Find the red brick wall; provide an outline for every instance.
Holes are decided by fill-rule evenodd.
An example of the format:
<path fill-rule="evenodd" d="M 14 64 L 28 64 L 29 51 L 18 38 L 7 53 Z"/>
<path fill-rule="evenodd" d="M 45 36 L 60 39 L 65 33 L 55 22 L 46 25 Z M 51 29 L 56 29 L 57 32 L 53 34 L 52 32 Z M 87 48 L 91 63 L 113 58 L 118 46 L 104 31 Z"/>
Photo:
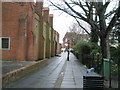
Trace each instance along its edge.
<path fill-rule="evenodd" d="M 27 60 L 36 60 L 35 55 L 35 49 L 36 51 L 35 47 L 36 49 L 36 44 L 35 46 L 36 42 L 35 43 L 36 39 L 34 32 L 34 11 L 31 7 L 31 5 L 27 5 L 30 6 L 27 8 L 29 8 L 28 12 L 27 23 L 27 37 L 28 35 L 27 40 L 28 40 L 27 45 L 28 43 L 27 48 Z"/>
<path fill-rule="evenodd" d="M 49 14 L 49 23 L 50 27 L 54 28 L 53 27 L 53 14 Z"/>
<path fill-rule="evenodd" d="M 49 16 L 48 18 L 49 12 L 49 8 L 43 8 L 43 21 L 48 22 L 48 20 Z"/>
<path fill-rule="evenodd" d="M 8 3 L 3 3 L 2 6 L 2 37 L 10 37 L 10 50 L 2 50 L 2 59 L 4 60 L 21 60 L 25 59 L 24 52 L 25 54 L 25 48 L 24 50 L 25 43 L 24 45 L 25 40 L 23 39 L 24 31 L 23 27 L 20 27 L 25 25 L 21 24 L 20 23 L 20 17 L 21 19 L 25 17 L 21 17 L 26 15 L 24 15 L 24 14 L 27 9 L 25 6 L 22 7 L 16 4 Z M 19 56 L 19 59 L 18 58 Z"/>
<path fill-rule="evenodd" d="M 3 50 L 3 60 L 36 60 L 35 54 L 36 50 L 35 47 L 36 49 L 36 41 L 35 43 L 36 39 L 36 38 L 34 34 L 34 9 L 32 8 L 34 5 L 34 3 L 25 3 L 25 6 L 23 3 L 23 6 L 19 5 L 19 3 L 3 3 L 2 14 L 3 15 L 2 20 L 2 27 L 3 37 L 10 37 L 10 50 Z"/>
<path fill-rule="evenodd" d="M 36 2 L 35 11 L 39 16 L 42 16 L 43 5 L 43 1 L 41 0 L 40 2 Z"/>
<path fill-rule="evenodd" d="M 43 1 L 41 0 L 37 0 L 35 8 L 35 13 L 39 16 L 40 20 L 39 18 L 40 27 L 39 31 L 38 44 L 39 44 L 38 49 L 38 54 L 37 52 L 38 56 L 38 59 L 43 59 L 44 53 L 43 55 L 44 49 L 44 44 L 43 31 L 43 18 L 42 14 L 43 6 Z"/>
<path fill-rule="evenodd" d="M 15 3 L 11 3 L 5 2 L 7 3 L 3 3 L 2 10 L 2 30 L 3 36 L 1 37 L 10 37 L 10 50 L 2 50 L 3 57 L 1 58 L 4 60 L 19 60 L 17 61 L 26 60 L 36 60 L 36 38 L 37 38 L 34 31 L 35 29 L 34 22 L 35 18 L 34 13 L 35 15 L 35 11 L 40 16 L 42 17 L 42 8 L 43 2 L 40 2 L 35 5 L 35 3 L 29 2 Z M 49 10 L 50 9 L 46 8 L 44 10 L 44 18 L 40 19 L 42 21 L 48 22 L 48 18 Z M 35 10 L 34 8 L 35 6 Z M 40 29 L 42 29 L 41 27 Z"/>

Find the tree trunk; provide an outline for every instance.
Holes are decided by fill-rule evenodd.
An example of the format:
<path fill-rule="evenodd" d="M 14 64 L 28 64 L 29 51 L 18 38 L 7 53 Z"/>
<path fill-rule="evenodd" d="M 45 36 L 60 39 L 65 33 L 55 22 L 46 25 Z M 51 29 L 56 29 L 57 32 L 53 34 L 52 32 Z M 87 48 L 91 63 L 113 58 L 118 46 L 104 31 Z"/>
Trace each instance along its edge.
<path fill-rule="evenodd" d="M 95 28 L 90 34 L 90 38 L 91 36 L 90 41 L 97 44 L 98 42 L 98 36 L 95 31 Z"/>
<path fill-rule="evenodd" d="M 110 59 L 110 51 L 109 44 L 108 37 L 105 37 L 101 36 L 100 39 L 100 44 L 101 48 L 102 58 L 106 58 Z"/>
<path fill-rule="evenodd" d="M 118 35 L 118 45 L 120 48 L 120 31 L 117 31 Z"/>
<path fill-rule="evenodd" d="M 100 43 L 102 56 L 102 61 L 101 59 L 102 62 L 100 68 L 101 66 L 102 75 L 104 76 L 103 63 L 103 58 L 107 58 L 107 52 L 106 54 L 107 50 L 107 47 L 106 38 L 102 36 L 100 38 Z"/>
<path fill-rule="evenodd" d="M 107 40 L 106 38 L 107 46 L 107 58 L 110 59 L 111 58 L 110 51 L 109 39 L 109 35 L 107 35 Z"/>
<path fill-rule="evenodd" d="M 107 58 L 107 52 L 106 54 L 107 50 L 107 46 L 106 39 L 105 37 L 100 37 L 100 44 L 101 48 L 102 58 Z"/>

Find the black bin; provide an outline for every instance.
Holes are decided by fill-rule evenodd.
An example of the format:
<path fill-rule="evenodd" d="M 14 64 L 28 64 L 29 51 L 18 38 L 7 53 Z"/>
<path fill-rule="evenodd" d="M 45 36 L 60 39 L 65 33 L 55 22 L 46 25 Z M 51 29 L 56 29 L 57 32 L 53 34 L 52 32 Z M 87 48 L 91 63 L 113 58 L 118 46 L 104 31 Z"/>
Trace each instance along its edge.
<path fill-rule="evenodd" d="M 88 76 L 83 76 L 83 90 L 104 90 L 104 78 L 101 76 L 92 76 L 86 75 Z"/>

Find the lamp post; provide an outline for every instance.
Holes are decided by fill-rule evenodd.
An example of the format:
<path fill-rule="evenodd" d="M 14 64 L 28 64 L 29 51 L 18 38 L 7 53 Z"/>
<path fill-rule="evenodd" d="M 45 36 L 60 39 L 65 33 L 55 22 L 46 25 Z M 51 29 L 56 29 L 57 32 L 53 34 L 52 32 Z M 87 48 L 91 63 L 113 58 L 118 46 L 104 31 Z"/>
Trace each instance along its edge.
<path fill-rule="evenodd" d="M 69 39 L 68 41 L 68 51 L 67 49 L 68 52 L 67 61 L 69 61 L 69 52 L 70 54 L 69 49 Z"/>

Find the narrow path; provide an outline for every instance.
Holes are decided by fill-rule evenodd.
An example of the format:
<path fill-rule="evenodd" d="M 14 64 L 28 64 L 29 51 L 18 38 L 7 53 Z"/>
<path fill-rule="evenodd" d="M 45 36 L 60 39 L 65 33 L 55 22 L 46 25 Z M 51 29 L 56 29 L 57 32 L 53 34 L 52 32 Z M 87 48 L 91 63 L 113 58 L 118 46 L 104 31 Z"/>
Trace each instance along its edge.
<path fill-rule="evenodd" d="M 62 68 L 58 78 L 56 81 L 54 89 L 55 88 L 60 88 L 61 87 L 61 83 L 62 83 L 65 72 L 67 62 L 65 60 L 65 62 Z"/>
<path fill-rule="evenodd" d="M 12 88 L 54 88 L 54 86 L 59 75 L 64 64 L 66 60 L 66 57 L 67 53 L 63 53 L 65 54 L 61 54 L 61 57 L 54 57 L 50 59 L 49 60 L 48 64 L 49 63 L 46 67 L 41 70 L 36 72 L 37 73 L 33 73 L 33 74 L 23 78 L 20 80 L 19 80 L 9 87 Z"/>
<path fill-rule="evenodd" d="M 54 57 L 50 59 L 49 58 L 49 63 L 46 67 L 41 70 L 40 70 L 35 73 L 33 73 L 33 74 L 23 78 L 20 80 L 11 85 L 10 88 L 82 88 L 83 86 L 83 74 L 87 73 L 86 72 L 86 71 L 76 58 L 71 52 L 70 55 L 70 61 L 65 60 L 67 59 L 67 53 L 65 52 L 61 54 L 61 57 Z"/>
<path fill-rule="evenodd" d="M 61 88 L 83 88 L 83 76 L 86 72 L 86 69 L 82 67 L 84 66 L 82 65 L 81 65 L 74 55 L 71 53 L 70 56 L 70 61 L 67 61 L 67 64 L 64 77 L 61 85 Z"/>

